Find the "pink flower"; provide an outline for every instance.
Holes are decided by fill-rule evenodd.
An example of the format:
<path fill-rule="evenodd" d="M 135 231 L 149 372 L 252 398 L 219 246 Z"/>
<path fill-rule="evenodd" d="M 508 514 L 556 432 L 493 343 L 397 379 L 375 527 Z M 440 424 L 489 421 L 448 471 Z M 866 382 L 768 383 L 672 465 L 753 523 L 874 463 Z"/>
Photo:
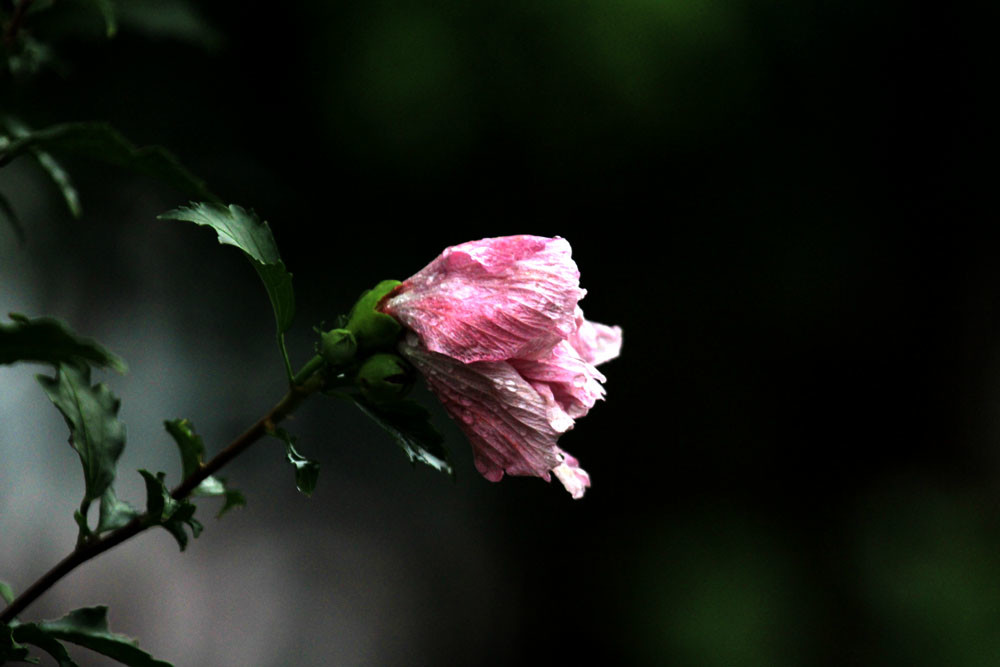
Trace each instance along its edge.
<path fill-rule="evenodd" d="M 490 481 L 499 481 L 504 474 L 536 476 L 549 481 L 553 472 L 575 499 L 581 497 L 591 480 L 575 459 L 557 446 L 557 439 L 604 396 L 604 376 L 594 367 L 619 355 L 622 338 L 621 329 L 585 320 L 577 302 L 587 293 L 579 287 L 579 276 L 568 242 L 558 237 L 512 236 L 474 241 L 447 248 L 437 259 L 389 293 L 377 308 L 399 320 L 408 330 L 399 349 L 423 376 L 471 442 L 477 470 Z"/>

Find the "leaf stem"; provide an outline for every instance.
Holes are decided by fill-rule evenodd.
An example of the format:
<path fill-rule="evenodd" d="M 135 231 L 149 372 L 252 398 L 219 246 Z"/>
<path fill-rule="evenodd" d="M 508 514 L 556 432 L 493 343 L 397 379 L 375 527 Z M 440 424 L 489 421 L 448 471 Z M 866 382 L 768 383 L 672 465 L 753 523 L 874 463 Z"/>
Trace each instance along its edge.
<path fill-rule="evenodd" d="M 185 498 L 205 479 L 221 468 L 274 428 L 275 424 L 286 418 L 311 394 L 319 390 L 323 383 L 323 377 L 310 372 L 303 383 L 294 384 L 288 392 L 275 406 L 213 458 L 189 476 L 171 492 L 172 497 L 178 500 Z M 0 613 L 0 624 L 8 624 L 29 605 L 75 568 L 152 526 L 146 514 L 142 514 L 123 526 L 98 538 L 81 543 L 76 549 L 26 589 Z M 300 371 L 298 377 L 304 374 Z"/>
<path fill-rule="evenodd" d="M 287 350 L 283 331 L 279 331 L 277 335 L 277 340 L 280 352 L 281 352 L 285 367 L 288 380 L 293 387 L 296 383 L 293 377 L 293 373 L 290 359 Z"/>

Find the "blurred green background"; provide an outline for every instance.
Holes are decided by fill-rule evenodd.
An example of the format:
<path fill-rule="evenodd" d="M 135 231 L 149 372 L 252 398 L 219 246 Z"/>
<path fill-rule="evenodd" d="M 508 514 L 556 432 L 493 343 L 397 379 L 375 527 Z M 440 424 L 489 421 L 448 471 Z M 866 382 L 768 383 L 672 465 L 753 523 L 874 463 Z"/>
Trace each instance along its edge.
<path fill-rule="evenodd" d="M 98 602 L 111 602 L 113 628 L 136 635 L 154 655 L 183 664 L 564 664 L 586 658 L 604 665 L 997 665 L 1000 661 L 1000 268 L 989 144 L 994 137 L 993 7 L 944 3 L 709 0 L 291 2 L 262 4 L 137 0 L 119 3 L 119 32 L 107 40 L 100 14 L 85 3 L 59 3 L 27 24 L 50 43 L 59 63 L 27 81 L 3 81 L 0 104 L 36 127 L 67 120 L 108 120 L 136 143 L 166 145 L 226 200 L 254 208 L 269 221 L 295 280 L 300 307 L 291 349 L 299 363 L 310 353 L 310 326 L 347 310 L 358 293 L 383 278 L 406 278 L 452 243 L 518 232 L 567 237 L 581 270 L 587 317 L 625 328 L 624 356 L 606 366 L 608 398 L 560 442 L 592 475 L 593 487 L 580 502 L 536 479 L 481 480 L 458 430 L 436 409 L 458 469 L 458 483 L 410 466 L 377 429 L 340 404 L 310 404 L 293 425 L 304 451 L 325 464 L 314 498 L 298 498 L 279 454 L 262 447 L 235 463 L 228 477 L 249 496 L 246 510 L 217 522 L 180 558 L 166 535 L 145 536 L 77 572 L 31 609 L 39 617 Z M 204 230 L 154 219 L 184 200 L 156 182 L 83 159 L 66 158 L 86 213 L 73 221 L 45 176 L 22 160 L 0 170 L 0 186 L 25 221 L 27 244 L 0 228 L 0 307 L 60 317 L 123 354 L 132 372 L 108 379 L 122 400 L 131 441 L 118 475 L 141 498 L 137 466 L 178 471 L 159 420 L 185 415 L 218 448 L 279 397 L 282 380 L 266 300 L 246 262 Z M 71 547 L 80 480 L 59 419 L 24 368 L 0 371 L 0 576 L 22 589 Z"/>

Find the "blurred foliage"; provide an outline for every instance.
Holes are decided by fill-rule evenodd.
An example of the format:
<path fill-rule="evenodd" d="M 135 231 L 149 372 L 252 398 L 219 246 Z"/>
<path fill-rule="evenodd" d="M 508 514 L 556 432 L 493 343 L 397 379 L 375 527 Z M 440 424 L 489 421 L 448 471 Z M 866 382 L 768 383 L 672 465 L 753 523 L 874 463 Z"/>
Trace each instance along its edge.
<path fill-rule="evenodd" d="M 15 89 L 0 81 L 0 105 L 39 128 L 70 120 L 109 120 L 135 143 L 165 145 L 227 200 L 247 202 L 281 225 L 282 259 L 296 268 L 296 310 L 315 322 L 345 309 L 372 278 L 409 275 L 447 243 L 506 233 L 560 234 L 569 238 L 588 283 L 587 315 L 624 325 L 626 354 L 608 368 L 608 399 L 565 442 L 594 475 L 594 487 L 580 508 L 508 479 L 493 517 L 521 584 L 517 631 L 502 638 L 514 658 L 690 665 L 987 665 L 1000 651 L 997 517 L 1000 372 L 997 233 L 972 224 L 994 218 L 990 171 L 979 168 L 985 142 L 993 136 L 992 10 L 969 2 L 925 7 L 896 0 L 786 3 L 737 0 L 506 1 L 301 1 L 251 10 L 239 2 L 113 2 L 119 30 L 109 41 L 105 19 L 92 3 L 65 1 L 66 12 L 39 11 L 10 67 L 34 76 Z M 74 171 L 72 158 L 64 164 L 87 205 L 83 223 L 125 226 L 101 168 Z M 448 664 L 450 648 L 435 635 L 422 650 Z"/>

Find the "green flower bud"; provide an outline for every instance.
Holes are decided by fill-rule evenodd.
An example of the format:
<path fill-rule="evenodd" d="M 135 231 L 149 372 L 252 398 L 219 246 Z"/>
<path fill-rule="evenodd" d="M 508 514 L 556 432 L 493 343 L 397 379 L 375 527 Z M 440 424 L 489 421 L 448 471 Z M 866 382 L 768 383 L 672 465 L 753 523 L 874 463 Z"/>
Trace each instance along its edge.
<path fill-rule="evenodd" d="M 414 374 L 411 366 L 396 354 L 380 353 L 372 356 L 365 361 L 357 373 L 356 380 L 364 396 L 376 404 L 384 404 L 394 402 L 405 396 L 413 384 Z"/>
<path fill-rule="evenodd" d="M 352 332 L 346 329 L 333 329 L 322 334 L 317 351 L 323 357 L 324 361 L 332 366 L 339 367 L 347 365 L 353 360 L 358 347 L 356 339 Z"/>
<path fill-rule="evenodd" d="M 384 296 L 401 283 L 395 280 L 386 280 L 381 282 L 372 289 L 363 293 L 350 312 L 346 329 L 350 330 L 354 335 L 360 350 L 365 351 L 389 347 L 393 345 L 399 337 L 402 327 L 396 319 L 389 315 L 376 311 L 375 308 Z"/>

